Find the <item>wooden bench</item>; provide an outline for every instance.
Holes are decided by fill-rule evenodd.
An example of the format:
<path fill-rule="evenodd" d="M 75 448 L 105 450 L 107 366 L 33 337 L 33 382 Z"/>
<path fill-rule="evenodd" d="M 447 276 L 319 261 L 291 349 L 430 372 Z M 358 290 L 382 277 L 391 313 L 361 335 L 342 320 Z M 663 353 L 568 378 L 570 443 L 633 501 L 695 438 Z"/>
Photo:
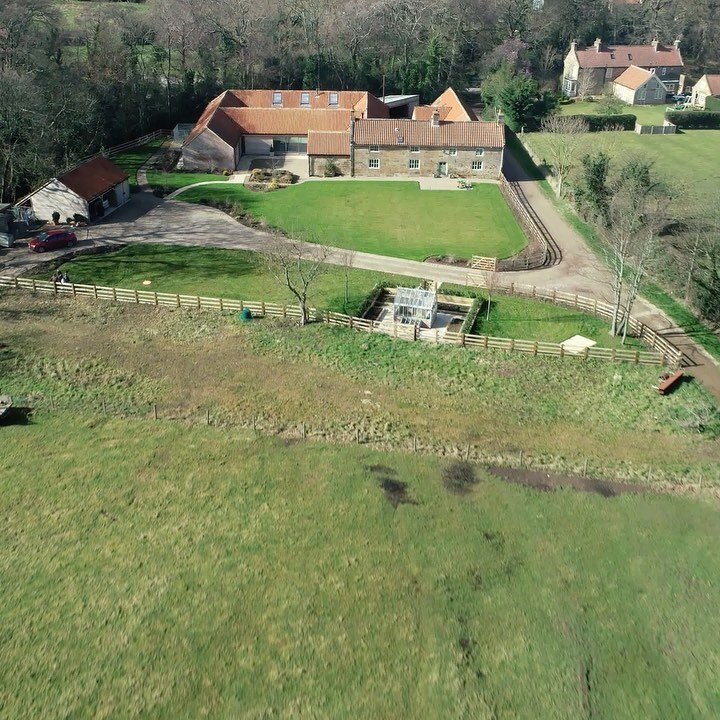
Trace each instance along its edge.
<path fill-rule="evenodd" d="M 656 386 L 653 387 L 662 395 L 667 394 L 682 378 L 684 374 L 681 370 L 679 370 L 662 381 Z"/>

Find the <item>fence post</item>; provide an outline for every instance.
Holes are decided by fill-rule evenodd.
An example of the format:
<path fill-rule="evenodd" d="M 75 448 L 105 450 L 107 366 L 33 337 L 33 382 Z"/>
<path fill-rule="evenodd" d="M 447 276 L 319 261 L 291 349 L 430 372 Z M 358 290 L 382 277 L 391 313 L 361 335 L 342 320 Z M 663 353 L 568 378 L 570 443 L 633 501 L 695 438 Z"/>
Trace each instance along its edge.
<path fill-rule="evenodd" d="M 153 403 L 153 410 L 154 420 L 157 420 L 158 418 L 157 404 L 155 403 Z"/>
<path fill-rule="evenodd" d="M 134 293 L 135 304 L 139 304 L 139 298 L 137 288 L 136 290 L 135 288 Z"/>
<path fill-rule="evenodd" d="M 515 340 L 516 339 L 512 338 L 510 340 L 510 351 L 514 351 L 515 349 Z"/>
<path fill-rule="evenodd" d="M 54 289 L 54 293 L 57 297 L 58 291 L 57 282 L 55 282 L 53 283 Z M 35 291 L 35 285 L 33 282 L 33 291 Z"/>
<path fill-rule="evenodd" d="M 209 427 L 210 423 L 210 410 L 208 407 L 206 410 L 206 423 Z"/>
<path fill-rule="evenodd" d="M 562 360 L 564 357 L 564 347 L 562 344 L 558 347 L 560 347 L 560 352 L 559 356 Z"/>
<path fill-rule="evenodd" d="M 538 352 L 538 342 L 536 341 L 534 342 L 533 351 L 533 355 L 537 356 Z"/>
<path fill-rule="evenodd" d="M 577 309 L 578 305 L 578 295 L 576 294 L 575 293 L 574 304 L 575 309 Z"/>
<path fill-rule="evenodd" d="M 201 301 L 199 296 L 196 296 L 196 299 L 197 309 L 200 309 L 201 307 Z"/>
<path fill-rule="evenodd" d="M 117 294 L 116 289 L 117 288 L 113 287 L 113 301 L 116 302 L 117 302 Z"/>
<path fill-rule="evenodd" d="M 265 316 L 265 303 L 266 302 L 262 301 L 261 306 L 262 311 L 262 315 Z"/>
<path fill-rule="evenodd" d="M 97 286 L 95 285 L 93 285 L 94 298 L 97 300 L 98 298 Z"/>
<path fill-rule="evenodd" d="M 483 347 L 486 351 L 488 348 L 488 337 L 489 336 L 485 335 L 483 337 Z"/>
<path fill-rule="evenodd" d="M 513 282 L 511 282 L 510 289 L 510 294 L 513 295 L 514 295 L 514 291 L 515 283 Z"/>
<path fill-rule="evenodd" d="M 282 310 L 283 318 L 287 318 L 287 306 L 288 305 L 284 304 Z"/>
<path fill-rule="evenodd" d="M 614 362 L 616 359 L 616 350 L 614 347 L 612 350 L 611 360 Z"/>
<path fill-rule="evenodd" d="M 639 362 L 639 350 L 635 350 L 634 359 L 635 364 L 638 364 Z"/>
<path fill-rule="evenodd" d="M 413 342 L 417 341 L 418 337 L 418 329 L 416 324 L 413 324 Z"/>
<path fill-rule="evenodd" d="M 351 316 L 349 316 L 349 328 L 353 329 L 353 317 Z"/>
<path fill-rule="evenodd" d="M 175 296 L 176 304 L 177 308 L 180 308 L 181 306 L 179 294 L 176 294 Z"/>
<path fill-rule="evenodd" d="M 460 334 L 461 346 L 465 347 L 465 333 L 462 333 Z"/>

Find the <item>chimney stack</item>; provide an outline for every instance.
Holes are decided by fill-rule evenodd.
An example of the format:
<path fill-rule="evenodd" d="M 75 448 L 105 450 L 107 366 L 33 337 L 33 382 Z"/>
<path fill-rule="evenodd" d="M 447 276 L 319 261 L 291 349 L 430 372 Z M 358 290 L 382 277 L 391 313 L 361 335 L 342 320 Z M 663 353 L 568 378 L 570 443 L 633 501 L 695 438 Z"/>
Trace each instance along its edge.
<path fill-rule="evenodd" d="M 440 114 L 438 110 L 434 109 L 432 113 L 430 121 L 431 127 L 436 128 L 440 127 Z"/>
<path fill-rule="evenodd" d="M 576 51 L 577 47 L 577 40 L 572 40 L 570 44 L 570 50 L 572 51 Z"/>
<path fill-rule="evenodd" d="M 595 50 L 599 53 L 601 49 L 602 42 L 601 38 L 596 38 L 594 45 Z"/>
<path fill-rule="evenodd" d="M 679 49 L 679 45 L 680 45 L 681 40 L 679 37 L 674 40 L 673 44 L 676 49 Z"/>
<path fill-rule="evenodd" d="M 657 52 L 658 50 L 659 42 L 657 38 L 651 42 L 651 46 L 652 46 L 654 51 Z"/>

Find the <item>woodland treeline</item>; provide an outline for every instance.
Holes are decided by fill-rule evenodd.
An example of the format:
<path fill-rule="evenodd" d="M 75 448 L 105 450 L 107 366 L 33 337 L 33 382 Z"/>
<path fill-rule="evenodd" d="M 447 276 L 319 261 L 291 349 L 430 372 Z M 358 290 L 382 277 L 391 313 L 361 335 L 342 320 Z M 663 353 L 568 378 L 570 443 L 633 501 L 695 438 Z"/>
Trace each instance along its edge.
<path fill-rule="evenodd" d="M 95 151 L 153 129 L 195 119 L 207 100 L 224 87 L 328 87 L 393 92 L 417 92 L 427 101 L 450 84 L 457 88 L 474 87 L 504 62 L 520 73 L 531 73 L 544 89 L 555 89 L 565 51 L 571 39 L 590 42 L 598 35 L 619 41 L 646 41 L 656 36 L 668 42 L 681 34 L 687 62 L 701 68 L 720 55 L 720 16 L 718 0 L 647 0 L 641 5 L 609 7 L 607 0 L 548 0 L 540 10 L 532 0 L 210 0 L 162 0 L 74 3 L 69 9 L 55 0 L 4 0 L 0 5 L 0 201 L 11 201 L 62 166 Z"/>

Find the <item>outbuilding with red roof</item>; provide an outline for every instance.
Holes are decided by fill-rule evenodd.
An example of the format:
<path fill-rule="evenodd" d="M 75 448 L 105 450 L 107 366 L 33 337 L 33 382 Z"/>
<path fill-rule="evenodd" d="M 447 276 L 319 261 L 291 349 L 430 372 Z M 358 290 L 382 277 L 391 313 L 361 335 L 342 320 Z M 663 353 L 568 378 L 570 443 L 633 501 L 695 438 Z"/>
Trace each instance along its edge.
<path fill-rule="evenodd" d="M 130 199 L 129 175 L 104 156 L 100 155 L 83 162 L 51 180 L 23 199 L 23 204 L 29 201 L 35 216 L 38 220 L 51 220 L 53 213 L 58 212 L 62 222 L 76 214 L 92 220 L 102 217 L 126 203 Z"/>

